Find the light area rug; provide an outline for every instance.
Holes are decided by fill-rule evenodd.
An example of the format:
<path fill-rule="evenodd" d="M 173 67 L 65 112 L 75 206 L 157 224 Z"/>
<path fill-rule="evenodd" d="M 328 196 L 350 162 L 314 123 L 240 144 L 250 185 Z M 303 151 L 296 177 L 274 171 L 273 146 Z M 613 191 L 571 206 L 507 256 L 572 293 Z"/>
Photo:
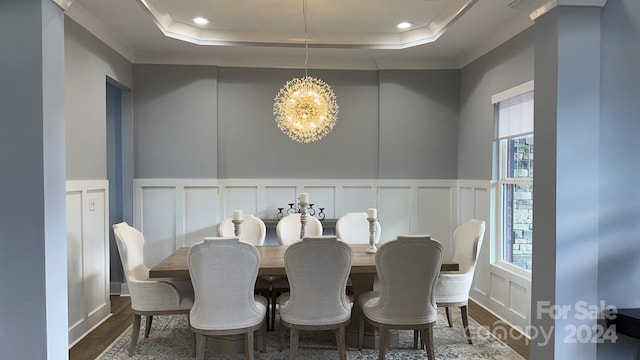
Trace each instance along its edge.
<path fill-rule="evenodd" d="M 152 360 L 173 360 L 192 359 L 192 335 L 189 329 L 186 315 L 154 316 L 150 337 L 145 340 L 142 329 L 133 358 L 128 356 L 128 348 L 131 337 L 131 327 L 124 331 L 97 359 L 102 360 L 137 359 Z M 495 337 L 486 328 L 469 318 L 473 344 L 468 344 L 464 335 L 457 309 L 451 309 L 454 316 L 454 327 L 449 329 L 443 309 L 439 309 L 439 316 L 434 331 L 435 353 L 437 360 L 466 359 L 523 360 L 521 356 Z M 302 331 L 300 337 L 297 359 L 321 360 L 328 359 L 338 359 L 334 331 Z M 399 331 L 399 345 L 387 349 L 386 359 L 397 360 L 427 359 L 426 351 L 413 349 L 413 331 Z M 284 350 L 279 352 L 279 324 L 276 324 L 276 331 L 266 332 L 266 353 L 255 349 L 255 359 L 271 360 L 288 359 L 288 332 L 285 332 Z M 347 346 L 347 359 L 359 360 L 378 359 L 377 350 L 352 348 Z M 227 360 L 244 359 L 244 354 L 230 354 L 217 351 L 208 345 L 204 359 L 214 359 Z M 144 329 L 144 319 L 141 328 Z"/>

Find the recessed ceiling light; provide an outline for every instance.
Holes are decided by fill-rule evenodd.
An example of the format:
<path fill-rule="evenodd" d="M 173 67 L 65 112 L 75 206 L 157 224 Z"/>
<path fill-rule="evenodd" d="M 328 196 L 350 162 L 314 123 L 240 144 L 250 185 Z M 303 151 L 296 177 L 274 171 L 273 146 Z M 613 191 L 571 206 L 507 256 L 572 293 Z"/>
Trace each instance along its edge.
<path fill-rule="evenodd" d="M 397 23 L 397 28 L 400 29 L 407 29 L 411 27 L 413 25 L 409 22 L 402 22 L 398 24 Z"/>
<path fill-rule="evenodd" d="M 210 21 L 203 17 L 197 17 L 193 19 L 193 21 L 195 24 L 203 26 L 203 25 L 207 25 L 209 22 Z"/>

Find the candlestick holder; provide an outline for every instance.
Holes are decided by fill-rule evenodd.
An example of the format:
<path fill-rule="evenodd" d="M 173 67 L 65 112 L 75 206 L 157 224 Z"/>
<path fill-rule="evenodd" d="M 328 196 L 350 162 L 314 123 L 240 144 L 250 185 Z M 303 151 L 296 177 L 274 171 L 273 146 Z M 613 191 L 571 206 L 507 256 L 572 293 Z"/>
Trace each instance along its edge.
<path fill-rule="evenodd" d="M 236 237 L 239 237 L 241 232 L 241 231 L 240 227 L 243 222 L 243 220 L 232 220 L 232 222 L 234 225 L 234 233 Z"/>
<path fill-rule="evenodd" d="M 300 213 L 301 231 L 300 229 L 300 239 L 302 239 L 306 234 L 307 213 L 306 208 L 308 204 L 309 203 L 305 202 L 300 201 L 299 203 Z"/>
<path fill-rule="evenodd" d="M 366 218 L 369 222 L 369 242 L 370 246 L 366 251 L 366 253 L 373 254 L 377 252 L 376 242 L 375 244 L 376 223 L 379 220 L 376 218 Z"/>
<path fill-rule="evenodd" d="M 278 212 L 276 214 L 276 219 L 282 219 L 284 216 L 292 214 L 301 213 L 300 202 L 296 207 L 296 203 L 288 203 L 289 208 L 277 208 Z M 315 217 L 322 221 L 325 219 L 326 213 L 324 213 L 325 207 L 320 207 L 317 211 L 314 207 L 315 203 L 307 203 L 306 214 L 309 216 Z"/>

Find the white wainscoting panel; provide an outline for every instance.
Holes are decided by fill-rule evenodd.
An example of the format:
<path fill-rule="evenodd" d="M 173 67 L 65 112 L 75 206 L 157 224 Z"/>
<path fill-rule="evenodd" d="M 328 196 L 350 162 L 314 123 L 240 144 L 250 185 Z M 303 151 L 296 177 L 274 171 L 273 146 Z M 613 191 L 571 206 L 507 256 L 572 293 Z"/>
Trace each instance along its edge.
<path fill-rule="evenodd" d="M 375 198 L 376 194 L 375 189 L 375 185 L 371 184 L 372 185 L 346 185 L 342 187 L 342 196 L 337 196 L 337 201 L 341 200 L 342 211 L 336 210 L 341 214 L 356 212 L 365 212 L 376 204 Z"/>
<path fill-rule="evenodd" d="M 175 187 L 149 187 L 141 189 L 141 207 L 143 216 L 139 228 L 145 237 L 144 252 L 144 260 L 146 265 L 152 267 L 178 247 L 178 244 L 184 244 L 185 233 L 177 234 L 178 224 L 178 218 L 182 221 L 184 218 L 183 214 L 177 213 L 177 204 L 182 204 L 182 201 L 177 201 L 178 196 L 184 197 L 184 191 L 178 192 Z M 179 210 L 183 211 L 182 206 Z"/>
<path fill-rule="evenodd" d="M 455 186 L 419 186 L 417 190 L 417 206 L 416 233 L 421 234 L 430 234 L 432 238 L 441 242 L 444 248 L 443 259 L 449 259 L 453 257 L 453 244 L 451 240 L 453 231 L 457 225 L 456 220 L 456 208 L 455 206 L 456 190 Z"/>
<path fill-rule="evenodd" d="M 287 185 L 275 185 L 273 186 L 265 186 L 265 195 L 264 208 L 260 211 L 258 216 L 265 219 L 277 219 L 279 211 L 278 209 L 281 208 L 284 215 L 289 207 L 289 204 L 295 204 L 296 196 L 296 185 L 285 186 Z"/>
<path fill-rule="evenodd" d="M 451 239 L 453 230 L 460 224 L 472 218 L 486 221 L 485 237 L 476 269 L 476 275 L 470 296 L 473 300 L 513 326 L 524 328 L 528 327 L 531 289 L 529 280 L 495 265 L 496 253 L 497 213 L 496 182 L 482 180 L 350 179 L 135 179 L 134 184 L 134 225 L 143 231 L 147 243 L 145 248 L 147 265 L 152 266 L 175 249 L 199 241 L 204 237 L 217 235 L 217 224 L 235 209 L 241 209 L 246 213 L 254 213 L 260 218 L 275 219 L 280 206 L 285 213 L 289 203 L 296 203 L 299 192 L 308 192 L 315 209 L 325 208 L 326 218 L 337 218 L 348 212 L 360 212 L 372 207 L 378 208 L 378 214 L 382 228 L 381 241 L 393 239 L 398 235 L 428 233 L 443 243 L 446 258 L 453 254 Z"/>
<path fill-rule="evenodd" d="M 251 186 L 236 186 L 228 185 L 224 187 L 225 201 L 224 214 L 233 214 L 233 210 L 238 209 L 247 214 L 258 214 L 258 186 L 255 185 Z"/>
<path fill-rule="evenodd" d="M 220 201 L 219 191 L 218 187 L 212 186 L 187 186 L 183 188 L 185 193 L 184 202 L 184 243 L 178 242 L 177 247 L 182 246 L 190 246 L 198 242 L 202 241 L 205 237 L 217 235 L 217 228 L 219 209 L 218 205 Z M 177 235 L 177 240 L 181 237 Z"/>
<path fill-rule="evenodd" d="M 494 272 L 489 274 L 490 280 L 490 300 L 502 307 L 506 307 L 507 301 L 507 288 L 508 282 L 506 278 Z"/>
<path fill-rule="evenodd" d="M 476 302 L 504 321 L 517 329 L 525 329 L 530 325 L 531 291 L 531 283 L 529 279 L 498 264 L 497 260 L 501 257 L 498 251 L 497 243 L 499 236 L 499 210 L 497 194 L 497 183 L 490 181 L 458 180 L 459 196 L 458 212 L 460 217 L 457 223 L 462 223 L 472 218 L 486 221 L 486 227 L 484 241 L 476 267 L 475 277 L 470 296 Z"/>
<path fill-rule="evenodd" d="M 315 210 L 315 214 L 319 212 L 319 207 L 324 207 L 325 218 L 336 218 L 336 198 L 337 186 L 333 185 L 324 185 L 326 186 L 318 185 L 311 185 L 304 187 L 303 191 L 309 193 L 309 204 L 313 204 L 313 209 Z"/>
<path fill-rule="evenodd" d="M 66 181 L 67 223 L 68 288 L 69 320 L 68 336 L 70 348 L 93 329 L 109 317 L 111 313 L 109 295 L 109 249 L 108 206 L 108 180 L 88 180 L 84 181 Z"/>
<path fill-rule="evenodd" d="M 456 180 L 428 180 L 287 179 L 135 179 L 134 184 L 134 225 L 145 234 L 145 260 L 148 266 L 152 266 L 175 249 L 199 241 L 206 236 L 216 236 L 218 223 L 237 209 L 247 213 L 254 213 L 260 218 L 277 219 L 278 207 L 282 207 L 285 213 L 289 203 L 296 204 L 299 192 L 308 192 L 310 200 L 317 212 L 322 206 L 326 218 L 337 218 L 348 212 L 365 212 L 368 208 L 376 207 L 382 228 L 382 240 L 394 239 L 398 234 L 415 234 L 422 233 L 441 234 L 439 240 L 448 245 L 458 217 L 456 207 L 457 187 Z M 424 214 L 433 215 L 431 220 L 422 220 Z"/>
<path fill-rule="evenodd" d="M 412 224 L 416 224 L 413 205 L 416 201 L 412 201 L 412 185 L 396 185 L 386 184 L 378 186 L 378 216 L 381 227 L 381 235 L 380 242 L 383 243 L 394 239 L 399 235 L 412 234 Z"/>
<path fill-rule="evenodd" d="M 522 286 L 516 282 L 510 280 L 509 285 L 509 308 L 514 314 L 522 319 L 527 319 L 529 311 L 528 303 L 530 302 L 529 297 L 529 293 L 526 287 Z"/>

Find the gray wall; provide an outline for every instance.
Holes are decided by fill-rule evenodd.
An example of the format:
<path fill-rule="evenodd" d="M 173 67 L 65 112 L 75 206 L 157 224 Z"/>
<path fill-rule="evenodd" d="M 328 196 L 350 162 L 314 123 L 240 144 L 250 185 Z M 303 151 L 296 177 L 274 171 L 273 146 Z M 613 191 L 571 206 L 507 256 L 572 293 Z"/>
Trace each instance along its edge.
<path fill-rule="evenodd" d="M 425 71 L 397 71 L 380 71 L 380 161 L 379 178 L 384 179 L 402 178 L 413 179 L 457 179 L 457 173 L 459 86 L 459 70 Z"/>
<path fill-rule="evenodd" d="M 134 78 L 135 88 L 133 94 L 134 116 L 134 128 L 135 178 L 217 178 L 217 121 L 218 115 L 217 100 L 217 67 L 213 66 L 134 65 Z"/>
<path fill-rule="evenodd" d="M 67 341 L 67 273 L 65 204 L 64 107 L 64 17 L 62 12 L 52 1 L 34 0 L 2 2 L 0 6 L 0 77 L 2 84 L 0 91 L 0 166 L 2 173 L 0 180 L 0 242 L 2 246 L 0 253 L 0 281 L 5 287 L 0 294 L 0 357 L 8 359 L 64 359 L 68 358 Z"/>
<path fill-rule="evenodd" d="M 640 132 L 640 121 L 638 114 L 640 99 L 640 79 L 638 67 L 640 58 L 640 2 L 633 0 L 608 1 L 602 13 L 601 102 L 600 175 L 600 222 L 598 278 L 598 297 L 619 308 L 640 308 L 640 163 L 637 143 Z M 640 355 L 640 342 L 621 336 L 617 344 L 604 344 L 598 347 L 598 359 L 638 359 Z"/>
<path fill-rule="evenodd" d="M 133 67 L 128 61 L 97 39 L 78 24 L 66 17 L 64 40 L 65 69 L 64 73 L 65 83 L 66 180 L 108 180 L 107 168 L 107 96 L 106 85 L 108 81 L 119 87 L 124 95 L 121 102 L 122 150 L 123 161 L 122 166 L 123 192 L 122 207 L 124 220 L 133 223 L 132 208 L 133 204 L 132 177 L 131 171 L 133 152 L 131 146 L 131 110 L 130 93 L 127 89 L 133 86 Z M 113 282 L 123 280 L 122 271 L 112 231 L 110 229 L 110 266 Z"/>
<path fill-rule="evenodd" d="M 132 84 L 132 67 L 129 62 L 74 22 L 67 18 L 65 22 L 65 93 L 67 180 L 86 180 L 107 179 L 106 148 L 106 82 L 108 77 L 117 81 L 124 87 L 131 88 Z"/>
<path fill-rule="evenodd" d="M 458 165 L 458 179 L 480 179 L 484 180 L 495 179 L 497 174 L 492 170 L 493 162 L 493 150 L 494 128 L 493 106 L 491 102 L 491 96 L 495 94 L 534 79 L 534 57 L 533 30 L 529 28 L 487 54 L 465 67 L 461 71 L 460 100 L 460 113 L 458 134 L 459 152 L 457 165 Z"/>
<path fill-rule="evenodd" d="M 319 141 L 303 144 L 292 141 L 277 128 L 273 112 L 274 98 L 282 86 L 291 78 L 304 76 L 304 70 L 260 69 L 221 68 L 219 86 L 219 131 L 218 142 L 220 178 L 375 178 L 377 173 L 378 101 L 377 73 L 369 71 L 310 71 L 309 75 L 322 79 L 334 89 L 339 107 L 338 120 L 332 132 Z"/>
<path fill-rule="evenodd" d="M 304 75 L 302 70 L 206 67 L 202 66 L 135 65 L 135 116 L 136 178 L 358 178 L 365 179 L 388 178 L 455 179 L 457 174 L 457 116 L 459 71 L 363 71 L 313 70 L 309 75 L 321 78 L 334 88 L 340 109 L 339 118 L 334 131 L 316 143 L 300 144 L 292 141 L 277 129 L 273 114 L 273 101 L 279 89 L 290 79 Z"/>

